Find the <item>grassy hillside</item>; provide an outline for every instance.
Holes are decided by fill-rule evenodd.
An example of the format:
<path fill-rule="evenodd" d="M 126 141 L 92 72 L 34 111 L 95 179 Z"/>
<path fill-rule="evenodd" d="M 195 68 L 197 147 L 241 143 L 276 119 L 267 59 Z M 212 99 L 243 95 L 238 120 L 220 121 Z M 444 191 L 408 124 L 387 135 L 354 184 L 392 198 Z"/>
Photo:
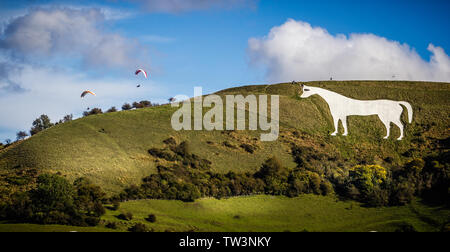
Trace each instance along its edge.
<path fill-rule="evenodd" d="M 116 222 L 119 230 L 125 231 L 136 223 L 143 223 L 157 232 L 170 231 L 228 232 L 265 232 L 269 231 L 278 232 L 290 231 L 295 232 L 307 231 L 314 232 L 332 231 L 345 232 L 367 232 L 371 231 L 388 232 L 393 232 L 403 225 L 411 225 L 418 231 L 440 231 L 450 211 L 435 207 L 429 207 L 417 202 L 408 206 L 384 208 L 365 208 L 354 202 L 347 202 L 339 201 L 332 197 L 327 197 L 312 195 L 303 195 L 296 198 L 268 196 L 237 197 L 219 200 L 213 199 L 202 199 L 192 203 L 184 203 L 179 201 L 157 200 L 148 200 L 132 201 L 123 203 L 118 211 L 108 211 L 103 218 L 105 223 Z M 116 216 L 124 212 L 131 212 L 134 216 L 132 221 L 121 221 Z M 150 214 L 154 214 L 157 222 L 151 223 L 145 220 Z"/>
<path fill-rule="evenodd" d="M 306 231 L 313 232 L 333 231 L 342 232 L 367 232 L 371 231 L 386 232 L 393 232 L 405 226 L 412 226 L 415 230 L 423 232 L 433 232 L 440 231 L 447 220 L 450 213 L 448 209 L 427 206 L 418 201 L 407 206 L 383 208 L 366 208 L 353 201 L 339 201 L 333 197 L 326 197 L 314 195 L 303 195 L 296 198 L 289 198 L 277 196 L 263 196 L 237 197 L 219 200 L 208 198 L 191 203 L 169 200 L 144 200 L 124 202 L 118 211 L 108 210 L 101 223 L 98 227 L 78 227 L 55 225 L 15 224 L 0 223 L 0 232 L 124 232 L 137 223 L 141 223 L 156 232 L 183 232 L 187 231 L 208 232 L 243 232 L 247 231 L 260 232 L 283 232 L 287 231 L 296 232 Z M 124 221 L 117 218 L 118 214 L 128 212 L 133 213 L 133 221 Z M 151 214 L 156 215 L 156 223 L 151 223 L 145 219 Z M 116 223 L 118 229 L 109 229 L 104 226 L 112 222 Z"/>
<path fill-rule="evenodd" d="M 220 131 L 175 131 L 171 128 L 170 119 L 175 109 L 167 105 L 150 108 L 91 116 L 55 126 L 22 142 L 0 151 L 0 175 L 22 168 L 34 168 L 41 172 L 59 172 L 71 179 L 86 176 L 110 193 L 118 192 L 127 185 L 140 183 L 141 178 L 155 172 L 155 162 L 147 152 L 151 147 L 160 148 L 164 147 L 163 141 L 171 136 L 180 141 L 188 140 L 192 147 L 192 152 L 212 161 L 212 169 L 216 172 L 227 172 L 231 170 L 237 172 L 256 171 L 267 158 L 275 155 L 288 167 L 295 167 L 290 151 L 291 143 L 312 147 L 318 152 L 335 153 L 343 162 L 337 165 L 351 166 L 362 162 L 379 164 L 389 167 L 401 164 L 415 156 L 421 156 L 441 148 L 449 149 L 443 140 L 448 139 L 450 134 L 450 85 L 446 83 L 358 81 L 346 82 L 331 81 L 333 82 L 312 82 L 305 85 L 322 87 L 356 99 L 387 99 L 408 101 L 412 104 L 414 111 L 413 123 L 405 128 L 405 141 L 395 141 L 400 131 L 394 126 L 389 140 L 382 139 L 385 133 L 383 124 L 374 116 L 368 117 L 351 117 L 349 121 L 349 137 L 329 137 L 332 127 L 331 116 L 325 102 L 319 97 L 299 99 L 299 85 L 283 84 L 240 87 L 226 90 L 216 93 L 220 95 L 233 94 L 280 94 L 280 121 L 281 131 L 279 140 L 274 142 L 259 142 L 259 132 L 245 131 L 224 132 Z M 238 147 L 244 142 L 256 147 L 255 153 L 251 154 Z M 237 147 L 236 149 L 223 145 L 225 141 Z M 387 157 L 392 161 L 385 163 Z M 405 113 L 402 121 L 406 121 Z"/>

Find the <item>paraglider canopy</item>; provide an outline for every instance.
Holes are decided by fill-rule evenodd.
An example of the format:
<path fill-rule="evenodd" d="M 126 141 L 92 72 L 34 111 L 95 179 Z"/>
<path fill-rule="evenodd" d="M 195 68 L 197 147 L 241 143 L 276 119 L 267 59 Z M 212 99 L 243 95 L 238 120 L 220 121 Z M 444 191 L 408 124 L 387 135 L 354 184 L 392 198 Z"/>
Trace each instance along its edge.
<path fill-rule="evenodd" d="M 136 69 L 135 75 L 138 75 L 139 73 L 143 73 L 146 79 L 147 77 L 148 79 L 148 76 L 146 71 L 142 69 L 138 69 L 137 71 Z"/>
<path fill-rule="evenodd" d="M 91 91 L 87 90 L 85 91 L 81 94 L 81 98 L 83 98 L 88 94 L 92 94 L 90 95 L 96 96 L 96 94 Z"/>

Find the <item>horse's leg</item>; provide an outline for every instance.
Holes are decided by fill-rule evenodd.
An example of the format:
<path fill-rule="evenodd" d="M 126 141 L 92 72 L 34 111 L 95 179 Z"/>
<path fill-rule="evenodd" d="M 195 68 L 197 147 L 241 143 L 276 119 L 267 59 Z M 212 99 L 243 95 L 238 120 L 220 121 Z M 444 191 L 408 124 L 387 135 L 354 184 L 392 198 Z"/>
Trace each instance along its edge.
<path fill-rule="evenodd" d="M 389 120 L 385 118 L 380 115 L 379 114 L 379 118 L 380 118 L 382 122 L 385 126 L 387 133 L 385 137 L 384 138 L 384 139 L 388 139 L 390 135 L 390 120 Z"/>
<path fill-rule="evenodd" d="M 404 127 L 400 120 L 395 120 L 393 123 L 399 127 L 400 131 L 400 137 L 396 140 L 402 140 L 404 136 Z"/>
<path fill-rule="evenodd" d="M 335 136 L 338 134 L 339 118 L 337 116 L 333 116 L 333 118 L 335 130 L 335 131 L 330 135 Z"/>
<path fill-rule="evenodd" d="M 346 115 L 343 119 L 341 119 L 343 125 L 344 131 L 343 136 L 347 136 L 348 134 L 347 119 Z"/>
<path fill-rule="evenodd" d="M 384 138 L 384 139 L 388 139 L 390 135 L 390 121 L 383 121 L 384 126 L 385 125 L 387 133 L 385 137 Z"/>

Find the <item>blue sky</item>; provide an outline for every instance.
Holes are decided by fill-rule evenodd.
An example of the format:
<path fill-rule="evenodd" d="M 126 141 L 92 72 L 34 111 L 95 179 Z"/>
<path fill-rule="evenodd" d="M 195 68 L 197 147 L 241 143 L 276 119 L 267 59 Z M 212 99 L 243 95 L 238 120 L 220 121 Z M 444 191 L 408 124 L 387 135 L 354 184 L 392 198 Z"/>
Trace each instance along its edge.
<path fill-rule="evenodd" d="M 0 106 L 0 116 L 7 119 L 0 122 L 0 139 L 13 138 L 18 130 L 28 130 L 34 118 L 45 113 L 55 121 L 70 113 L 78 117 L 87 106 L 106 109 L 112 106 L 120 107 L 124 102 L 146 99 L 156 102 L 164 102 L 167 98 L 180 94 L 192 95 L 194 86 L 202 86 L 205 94 L 237 85 L 271 83 L 285 81 L 327 79 L 332 75 L 336 79 L 392 79 L 450 81 L 450 62 L 447 54 L 450 49 L 449 29 L 450 19 L 450 0 L 348 1 L 230 0 L 216 0 L 215 4 L 209 5 L 200 0 L 168 0 L 42 1 L 3 1 L 0 5 Z M 79 93 L 84 89 L 97 90 L 98 98 L 79 101 Z M 134 76 L 133 69 L 144 67 L 152 74 L 149 80 Z M 1 103 L 20 102 L 20 112 L 14 111 Z M 55 13 L 69 18 L 66 24 L 50 22 L 58 17 Z M 40 33 L 34 30 L 49 32 L 49 39 L 40 41 Z M 86 21 L 70 31 L 73 19 Z M 30 32 L 35 38 L 24 42 L 23 31 Z M 49 95 L 41 89 L 54 89 Z M 136 84 L 142 84 L 145 88 L 135 89 Z M 94 9 L 93 15 L 85 14 Z"/>

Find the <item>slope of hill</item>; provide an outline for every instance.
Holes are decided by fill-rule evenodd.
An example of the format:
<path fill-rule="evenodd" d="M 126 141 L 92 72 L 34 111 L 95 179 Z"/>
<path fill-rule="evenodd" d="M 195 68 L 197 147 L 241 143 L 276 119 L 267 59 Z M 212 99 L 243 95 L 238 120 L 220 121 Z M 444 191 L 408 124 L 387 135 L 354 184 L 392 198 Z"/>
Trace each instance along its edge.
<path fill-rule="evenodd" d="M 176 131 L 171 128 L 170 119 L 176 109 L 167 105 L 137 110 L 111 113 L 90 116 L 55 126 L 7 149 L 0 152 L 0 172 L 4 173 L 19 168 L 32 168 L 42 172 L 58 172 L 73 180 L 79 177 L 87 177 L 110 193 L 114 193 L 131 184 L 139 184 L 142 178 L 156 171 L 155 161 L 148 153 L 149 148 L 162 148 L 164 139 L 172 137 L 179 141 L 190 141 L 192 148 L 192 152 L 212 161 L 212 169 L 216 172 L 255 172 L 268 157 L 277 156 L 288 167 L 296 167 L 290 152 L 292 144 L 311 147 L 319 153 L 325 153 L 339 158 L 339 165 L 348 166 L 364 163 L 379 164 L 391 168 L 403 163 L 415 156 L 422 156 L 434 152 L 440 148 L 448 152 L 448 140 L 450 133 L 450 85 L 446 83 L 367 81 L 329 82 L 310 82 L 305 85 L 322 87 L 356 99 L 387 99 L 407 101 L 412 104 L 414 111 L 413 124 L 406 124 L 404 141 L 395 141 L 400 131 L 394 126 L 389 140 L 382 140 L 385 133 L 384 127 L 376 116 L 364 117 L 349 117 L 349 136 L 331 137 L 332 125 L 330 112 L 324 100 L 317 96 L 306 99 L 299 98 L 299 85 L 285 84 L 240 87 L 221 91 L 217 95 L 236 94 L 280 94 L 280 138 L 274 142 L 259 142 L 259 131 Z M 240 147 L 243 142 L 255 147 L 255 152 L 251 154 Z M 405 112 L 402 121 L 407 121 Z"/>

